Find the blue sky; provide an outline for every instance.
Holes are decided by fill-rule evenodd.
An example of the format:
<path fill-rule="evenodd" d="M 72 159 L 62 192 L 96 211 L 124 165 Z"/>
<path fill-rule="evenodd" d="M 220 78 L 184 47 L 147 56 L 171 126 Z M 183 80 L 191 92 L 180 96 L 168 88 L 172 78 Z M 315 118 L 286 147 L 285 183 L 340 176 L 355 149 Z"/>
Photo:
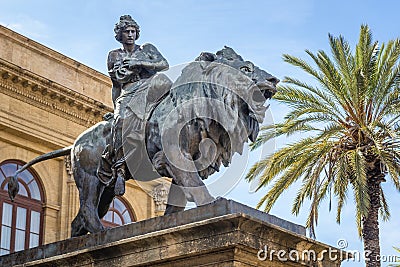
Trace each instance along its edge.
<path fill-rule="evenodd" d="M 357 41 L 360 25 L 366 22 L 372 30 L 375 39 L 383 42 L 400 37 L 400 28 L 399 15 L 400 5 L 397 1 L 343 0 L 329 1 L 306 0 L 254 1 L 179 0 L 165 1 L 139 0 L 77 1 L 73 0 L 65 1 L 38 0 L 34 1 L 16 0 L 10 1 L 0 0 L 0 23 L 28 37 L 106 74 L 106 59 L 108 51 L 120 46 L 113 36 L 113 28 L 120 15 L 129 14 L 141 25 L 141 36 L 137 43 L 151 42 L 156 45 L 172 66 L 193 60 L 202 51 L 216 52 L 225 45 L 231 46 L 242 56 L 281 79 L 285 76 L 293 76 L 304 80 L 308 78 L 301 72 L 282 61 L 282 53 L 305 57 L 304 49 L 314 51 L 321 49 L 328 51 L 328 33 L 335 35 L 343 34 L 353 47 Z M 320 221 L 317 230 L 317 239 L 334 246 L 338 239 L 344 238 L 349 242 L 348 250 L 363 249 L 358 238 L 354 220 L 353 200 L 350 198 L 344 211 L 341 226 L 336 225 L 334 212 L 328 213 L 328 204 L 324 203 L 321 207 Z M 391 222 L 381 222 L 381 233 L 382 255 L 396 254 L 391 246 L 400 246 L 400 235 L 399 194 L 394 191 L 389 184 L 383 186 L 387 192 L 392 214 Z M 233 199 L 253 207 L 265 191 L 251 194 L 247 183 L 240 181 L 226 197 Z M 301 224 L 305 222 L 305 216 L 293 217 L 290 212 L 294 192 L 292 189 L 283 196 L 271 213 L 288 220 Z M 270 112 L 275 121 L 281 120 L 286 108 L 272 103 Z M 248 165 L 258 158 L 251 153 L 243 156 L 248 157 Z M 363 266 L 363 263 L 347 263 L 342 266 Z M 276 145 L 282 145 L 286 140 L 277 140 Z M 274 149 L 272 143 L 268 148 L 264 149 Z M 307 206 L 302 211 L 307 212 Z"/>

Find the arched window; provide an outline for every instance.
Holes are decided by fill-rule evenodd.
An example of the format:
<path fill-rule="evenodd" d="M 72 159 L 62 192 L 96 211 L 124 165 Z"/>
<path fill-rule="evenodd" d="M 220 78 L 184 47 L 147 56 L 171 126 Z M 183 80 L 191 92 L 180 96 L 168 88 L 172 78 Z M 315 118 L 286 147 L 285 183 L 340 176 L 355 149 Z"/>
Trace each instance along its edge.
<path fill-rule="evenodd" d="M 109 227 L 114 227 L 119 226 L 130 223 L 136 221 L 136 220 L 125 201 L 121 198 L 119 197 L 115 197 L 111 204 L 109 209 L 105 216 L 102 218 L 102 222 L 104 226 Z"/>
<path fill-rule="evenodd" d="M 42 244 L 43 222 L 43 194 L 39 182 L 37 174 L 32 170 L 28 169 L 18 175 L 19 188 L 19 192 L 13 203 L 9 198 L 7 190 L 8 188 L 7 177 L 13 176 L 17 169 L 21 168 L 25 164 L 19 161 L 9 160 L 0 164 L 0 220 L 1 224 L 0 231 L 1 242 L 0 243 L 0 255 L 3 255 L 37 246 Z"/>

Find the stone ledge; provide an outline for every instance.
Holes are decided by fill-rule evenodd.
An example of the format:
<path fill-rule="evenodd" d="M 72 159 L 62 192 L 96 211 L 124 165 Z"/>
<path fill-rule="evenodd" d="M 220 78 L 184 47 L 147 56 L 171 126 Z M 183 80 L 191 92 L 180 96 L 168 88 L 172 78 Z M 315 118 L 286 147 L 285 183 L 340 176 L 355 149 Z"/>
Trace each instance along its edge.
<path fill-rule="evenodd" d="M 111 229 L 104 232 L 73 238 L 5 256 L 0 257 L 0 266 L 183 266 L 302 266 L 311 262 L 280 262 L 275 257 L 273 261 L 260 261 L 257 257 L 257 252 L 265 246 L 272 250 L 300 250 L 306 248 L 315 251 L 317 256 L 330 247 L 304 236 L 304 227 L 293 224 L 230 200 L 220 199 L 214 203 L 197 208 L 178 213 L 146 220 Z M 340 266 L 340 262 L 324 260 L 320 266 Z"/>

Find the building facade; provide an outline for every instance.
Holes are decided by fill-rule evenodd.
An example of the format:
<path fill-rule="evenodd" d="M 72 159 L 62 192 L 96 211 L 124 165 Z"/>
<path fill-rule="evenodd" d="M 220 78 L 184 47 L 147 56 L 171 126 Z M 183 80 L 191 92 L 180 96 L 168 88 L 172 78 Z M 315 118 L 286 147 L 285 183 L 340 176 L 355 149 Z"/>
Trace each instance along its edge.
<path fill-rule="evenodd" d="M 105 113 L 112 112 L 111 83 L 109 77 L 72 59 L 0 25 L 0 224 L 0 255 L 32 247 L 65 239 L 70 236 L 70 224 L 77 213 L 79 206 L 78 192 L 69 168 L 70 164 L 68 157 L 49 160 L 35 165 L 22 173 L 18 178 L 21 192 L 12 203 L 7 194 L 7 178 L 25 163 L 42 154 L 71 145 L 79 134 L 94 124 L 100 121 Z M 145 188 L 132 181 L 128 181 L 125 196 L 115 199 L 104 219 L 104 224 L 111 227 L 156 216 L 163 213 L 168 181 L 156 181 Z"/>

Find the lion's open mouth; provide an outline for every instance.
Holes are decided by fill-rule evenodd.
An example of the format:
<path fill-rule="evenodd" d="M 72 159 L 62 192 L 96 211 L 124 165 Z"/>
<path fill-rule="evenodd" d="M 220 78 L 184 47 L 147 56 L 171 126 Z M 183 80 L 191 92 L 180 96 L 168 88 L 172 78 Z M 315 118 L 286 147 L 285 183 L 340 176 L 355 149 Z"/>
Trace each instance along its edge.
<path fill-rule="evenodd" d="M 272 98 L 272 97 L 277 91 L 276 87 L 276 83 L 275 83 L 268 81 L 262 81 L 264 82 L 259 82 L 256 84 L 259 89 L 262 93 L 265 98 L 268 99 Z"/>

